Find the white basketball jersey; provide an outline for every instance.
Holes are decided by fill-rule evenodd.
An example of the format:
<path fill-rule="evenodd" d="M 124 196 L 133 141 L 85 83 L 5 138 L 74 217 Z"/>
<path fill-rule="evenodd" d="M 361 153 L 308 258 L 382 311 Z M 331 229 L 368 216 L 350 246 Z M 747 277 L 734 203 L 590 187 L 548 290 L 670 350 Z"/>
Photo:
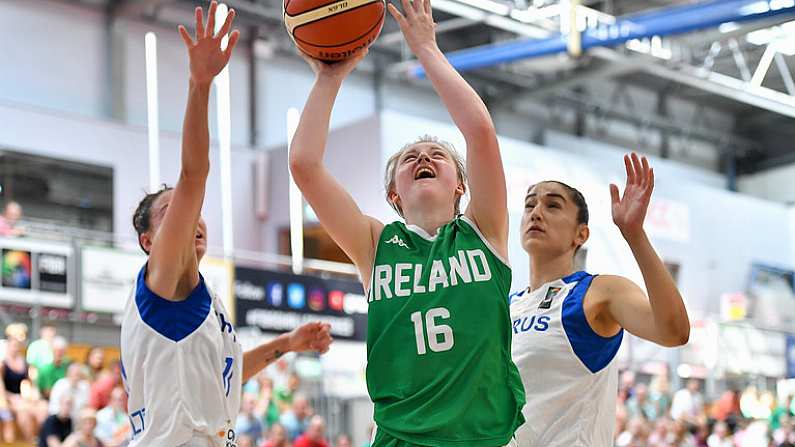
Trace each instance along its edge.
<path fill-rule="evenodd" d="M 519 447 L 609 447 L 613 445 L 613 434 L 615 422 L 618 374 L 615 358 L 621 343 L 623 330 L 613 337 L 604 338 L 594 332 L 585 318 L 583 299 L 594 277 L 584 272 L 577 272 L 567 277 L 548 283 L 531 293 L 524 291 L 512 294 L 510 308 L 513 332 L 512 357 L 520 372 L 526 393 L 526 404 L 523 411 L 526 421 L 515 434 Z"/>
<path fill-rule="evenodd" d="M 240 404 L 242 364 L 241 348 L 229 317 L 220 300 L 208 290 L 203 277 L 185 301 L 171 302 L 157 296 L 145 285 L 146 264 L 139 273 L 133 296 L 127 302 L 121 330 L 122 375 L 128 396 L 128 412 L 132 429 L 131 447 L 174 447 L 202 437 L 208 445 L 220 447 L 236 447 L 234 427 Z"/>

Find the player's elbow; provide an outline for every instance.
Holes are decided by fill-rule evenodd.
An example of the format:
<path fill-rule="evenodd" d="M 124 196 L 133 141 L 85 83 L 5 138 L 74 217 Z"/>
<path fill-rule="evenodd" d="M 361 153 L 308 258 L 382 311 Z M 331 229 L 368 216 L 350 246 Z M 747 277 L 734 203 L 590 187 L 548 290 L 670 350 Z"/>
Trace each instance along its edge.
<path fill-rule="evenodd" d="M 684 322 L 670 327 L 668 332 L 663 339 L 661 344 L 666 347 L 672 348 L 686 345 L 689 341 L 690 333 L 689 321 Z"/>
<path fill-rule="evenodd" d="M 310 158 L 296 153 L 298 151 L 291 151 L 289 158 L 289 168 L 292 175 L 296 182 L 311 176 L 313 171 L 317 168 L 318 163 Z"/>

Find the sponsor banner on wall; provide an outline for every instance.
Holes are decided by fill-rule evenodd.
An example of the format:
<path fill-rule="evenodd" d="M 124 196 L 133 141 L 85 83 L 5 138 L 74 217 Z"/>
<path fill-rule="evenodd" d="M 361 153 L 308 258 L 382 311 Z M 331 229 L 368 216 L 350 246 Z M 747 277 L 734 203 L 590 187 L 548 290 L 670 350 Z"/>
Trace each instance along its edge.
<path fill-rule="evenodd" d="M 786 346 L 787 370 L 787 379 L 795 379 L 795 336 L 791 335 L 787 335 Z"/>
<path fill-rule="evenodd" d="M 37 304 L 48 307 L 71 308 L 74 302 L 72 279 L 72 246 L 23 238 L 0 238 L 0 301 L 15 303 L 31 306 Z"/>
<path fill-rule="evenodd" d="M 357 281 L 334 279 L 325 279 L 317 277 L 241 267 L 236 267 L 235 274 L 236 323 L 238 327 L 256 327 L 263 331 L 279 333 L 289 331 L 308 321 L 322 321 L 331 324 L 331 333 L 334 338 L 362 341 L 366 340 L 367 314 L 367 304 L 361 284 Z"/>
<path fill-rule="evenodd" d="M 143 253 L 116 249 L 96 247 L 84 247 L 81 251 L 81 284 L 82 310 L 86 311 L 117 314 L 122 312 L 134 286 L 138 273 L 146 261 L 146 257 Z"/>

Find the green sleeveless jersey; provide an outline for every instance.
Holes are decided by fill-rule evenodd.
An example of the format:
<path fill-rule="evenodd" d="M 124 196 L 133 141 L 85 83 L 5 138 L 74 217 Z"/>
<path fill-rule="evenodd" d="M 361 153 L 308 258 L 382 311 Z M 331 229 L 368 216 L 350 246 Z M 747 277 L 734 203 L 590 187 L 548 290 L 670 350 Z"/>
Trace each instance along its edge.
<path fill-rule="evenodd" d="M 434 238 L 417 226 L 395 222 L 385 226 L 378 242 L 368 298 L 367 383 L 370 396 L 375 406 L 374 418 L 379 430 L 408 443 L 425 446 L 444 446 L 493 447 L 507 444 L 518 426 L 523 423 L 522 408 L 525 402 L 524 390 L 518 371 L 511 358 L 511 330 L 508 300 L 511 278 L 511 268 L 496 254 L 471 220 L 462 216 L 441 227 Z"/>

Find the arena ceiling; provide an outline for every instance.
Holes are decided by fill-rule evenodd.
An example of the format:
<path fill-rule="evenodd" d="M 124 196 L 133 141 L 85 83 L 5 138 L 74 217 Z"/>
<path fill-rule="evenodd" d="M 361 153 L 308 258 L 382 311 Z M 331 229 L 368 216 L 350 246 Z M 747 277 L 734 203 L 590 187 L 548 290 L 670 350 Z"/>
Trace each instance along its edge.
<path fill-rule="evenodd" d="M 610 48 L 593 49 L 576 58 L 565 55 L 505 63 L 468 72 L 468 76 L 486 98 L 490 106 L 509 106 L 523 100 L 565 103 L 586 113 L 601 113 L 675 134 L 696 135 L 720 147 L 736 159 L 739 172 L 751 172 L 795 160 L 795 87 L 789 67 L 795 63 L 795 26 L 787 25 L 795 16 L 786 14 L 761 20 L 710 28 L 658 40 L 636 41 Z M 569 0 L 507 0 L 434 0 L 439 45 L 446 53 L 490 44 L 537 37 L 559 32 L 561 14 Z M 256 49 L 294 55 L 295 50 L 281 22 L 283 0 L 227 0 L 239 13 L 238 25 Z M 192 7 L 206 2 L 193 0 L 79 0 L 84 4 L 106 8 L 111 16 L 129 17 L 172 24 L 189 20 Z M 369 58 L 374 72 L 411 82 L 406 70 L 415 66 L 394 22 L 389 19 Z M 688 128 L 672 125 L 667 98 L 681 98 L 727 112 L 735 118 L 734 130 L 729 134 L 712 130 L 708 124 L 694 120 Z M 580 11 L 597 21 L 691 4 L 689 0 L 581 0 Z M 637 86 L 656 93 L 658 104 L 657 110 L 639 112 L 614 110 L 610 100 L 588 89 L 606 79 L 621 85 Z M 785 3 L 791 0 L 771 0 Z"/>

